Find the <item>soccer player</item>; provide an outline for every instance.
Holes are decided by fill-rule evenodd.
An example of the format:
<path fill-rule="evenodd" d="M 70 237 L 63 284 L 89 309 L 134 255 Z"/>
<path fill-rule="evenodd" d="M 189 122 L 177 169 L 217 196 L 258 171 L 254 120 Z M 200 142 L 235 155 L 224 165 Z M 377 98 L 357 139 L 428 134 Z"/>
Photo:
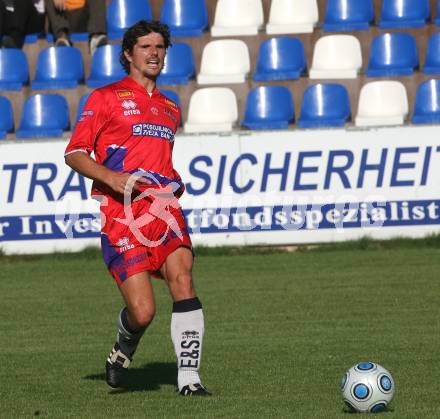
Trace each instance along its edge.
<path fill-rule="evenodd" d="M 201 304 L 195 293 L 192 276 L 193 257 L 191 242 L 182 212 L 177 200 L 185 188 L 180 177 L 173 167 L 172 154 L 174 135 L 180 123 L 180 111 L 177 105 L 160 93 L 156 86 L 156 80 L 162 70 L 167 49 L 170 45 L 170 34 L 167 26 L 155 21 L 141 20 L 124 33 L 120 60 L 128 75 L 120 81 L 95 90 L 88 99 L 65 152 L 66 164 L 82 175 L 93 179 L 92 195 L 101 200 L 101 244 L 104 261 L 116 281 L 125 303 L 117 319 L 118 331 L 116 341 L 106 362 L 106 380 L 111 387 L 120 387 L 141 338 L 155 315 L 155 302 L 150 276 L 160 276 L 166 281 L 173 301 L 173 310 L 171 320 L 171 335 L 177 358 L 178 373 L 177 382 L 179 394 L 186 396 L 211 394 L 202 386 L 198 373 L 201 361 L 204 320 Z M 95 159 L 89 156 L 93 150 Z"/>

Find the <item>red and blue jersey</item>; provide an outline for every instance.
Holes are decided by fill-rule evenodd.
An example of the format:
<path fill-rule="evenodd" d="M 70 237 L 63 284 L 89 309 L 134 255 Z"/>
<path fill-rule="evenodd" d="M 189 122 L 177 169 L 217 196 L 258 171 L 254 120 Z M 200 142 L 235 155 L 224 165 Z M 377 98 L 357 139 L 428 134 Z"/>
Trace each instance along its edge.
<path fill-rule="evenodd" d="M 179 185 L 179 195 L 184 191 L 180 176 L 174 169 L 172 159 L 172 153 L 175 133 L 180 123 L 180 109 L 176 104 L 165 96 L 156 88 L 150 95 L 143 86 L 130 77 L 126 77 L 121 80 L 93 91 L 86 103 L 66 150 L 65 155 L 79 151 L 90 153 L 94 152 L 95 160 L 99 163 L 117 172 L 131 173 L 144 171 L 151 174 L 163 185 L 170 183 Z M 94 182 L 93 187 L 93 194 L 100 194 L 108 192 L 105 186 Z"/>
<path fill-rule="evenodd" d="M 184 217 L 176 198 L 183 193 L 184 187 L 180 177 L 173 167 L 172 156 L 175 132 L 180 124 L 180 110 L 175 103 L 160 93 L 156 87 L 150 96 L 143 86 L 129 76 L 120 81 L 95 90 L 88 99 L 68 145 L 65 154 L 76 152 L 94 153 L 96 161 L 114 171 L 124 173 L 135 173 L 151 180 L 150 184 L 139 185 L 143 192 L 138 191 L 129 198 L 136 197 L 129 205 L 125 205 L 125 196 L 115 194 L 105 185 L 94 181 L 92 195 L 104 195 L 108 198 L 101 200 L 101 242 L 104 261 L 119 285 L 130 276 L 142 271 L 157 272 L 171 252 L 182 246 L 191 248 L 191 242 Z M 148 195 L 151 188 L 155 193 Z"/>

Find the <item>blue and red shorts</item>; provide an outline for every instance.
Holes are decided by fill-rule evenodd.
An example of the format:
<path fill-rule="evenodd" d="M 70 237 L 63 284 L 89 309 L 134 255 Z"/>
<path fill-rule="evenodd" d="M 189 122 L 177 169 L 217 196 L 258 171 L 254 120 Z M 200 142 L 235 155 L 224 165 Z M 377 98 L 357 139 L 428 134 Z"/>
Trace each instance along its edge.
<path fill-rule="evenodd" d="M 193 248 L 183 213 L 177 199 L 171 193 L 162 197 L 146 197 L 127 205 L 118 197 L 106 195 L 101 203 L 101 245 L 103 257 L 109 271 L 119 286 L 128 278 L 137 273 L 146 271 L 156 276 L 160 276 L 159 270 L 169 255 L 180 247 Z"/>

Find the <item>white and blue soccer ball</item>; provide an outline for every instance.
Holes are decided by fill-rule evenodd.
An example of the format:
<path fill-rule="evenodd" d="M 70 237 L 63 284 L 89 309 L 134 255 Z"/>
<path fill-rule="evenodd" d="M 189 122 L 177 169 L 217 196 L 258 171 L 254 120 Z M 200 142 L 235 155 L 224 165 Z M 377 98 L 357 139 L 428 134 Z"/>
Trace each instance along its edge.
<path fill-rule="evenodd" d="M 342 396 L 345 403 L 350 410 L 358 412 L 369 412 L 376 413 L 384 411 L 393 398 L 395 391 L 395 386 L 394 381 L 389 371 L 377 363 L 369 362 L 361 362 L 350 368 L 343 376 L 341 382 L 341 386 Z"/>

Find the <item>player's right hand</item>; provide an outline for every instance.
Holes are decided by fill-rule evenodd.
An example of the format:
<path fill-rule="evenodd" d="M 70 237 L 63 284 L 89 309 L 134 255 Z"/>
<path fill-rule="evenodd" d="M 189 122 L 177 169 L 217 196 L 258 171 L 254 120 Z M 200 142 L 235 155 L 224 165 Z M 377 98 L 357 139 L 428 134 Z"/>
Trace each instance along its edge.
<path fill-rule="evenodd" d="M 141 192 L 141 185 L 148 185 L 152 183 L 150 180 L 138 175 L 131 174 L 127 173 L 113 173 L 110 179 L 107 183 L 110 188 L 114 191 L 118 193 L 125 194 L 123 193 Z"/>

